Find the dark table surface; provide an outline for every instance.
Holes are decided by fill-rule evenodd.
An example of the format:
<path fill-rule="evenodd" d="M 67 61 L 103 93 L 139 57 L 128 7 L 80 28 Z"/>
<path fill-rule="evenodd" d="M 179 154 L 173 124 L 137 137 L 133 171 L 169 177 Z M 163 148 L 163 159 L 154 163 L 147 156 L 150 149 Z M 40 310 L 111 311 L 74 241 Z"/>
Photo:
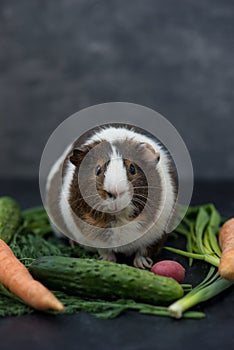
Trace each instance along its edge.
<path fill-rule="evenodd" d="M 206 319 L 192 320 L 186 319 L 176 320 L 171 318 L 142 315 L 132 311 L 127 312 L 115 319 L 109 320 L 103 320 L 97 319 L 83 312 L 73 315 L 66 315 L 56 316 L 39 313 L 22 316 L 0 318 L 0 350 L 16 349 L 33 350 L 42 349 L 46 350 L 53 349 L 59 350 L 66 349 L 95 349 L 99 350 L 122 349 L 134 350 L 153 349 L 200 349 L 234 349 L 234 289 L 232 288 L 199 306 L 198 310 L 206 312 Z M 198 181 L 195 185 L 192 204 L 204 204 L 210 202 L 214 203 L 221 214 L 228 217 L 234 215 L 234 183 L 222 181 L 218 182 L 204 181 Z M 41 204 L 40 196 L 37 181 L 29 180 L 11 180 L 1 179 L 0 184 L 0 195 L 10 195 L 17 199 L 23 208 Z M 198 263 L 188 272 L 187 279 L 192 281 L 199 280 L 204 272 L 203 265 Z"/>

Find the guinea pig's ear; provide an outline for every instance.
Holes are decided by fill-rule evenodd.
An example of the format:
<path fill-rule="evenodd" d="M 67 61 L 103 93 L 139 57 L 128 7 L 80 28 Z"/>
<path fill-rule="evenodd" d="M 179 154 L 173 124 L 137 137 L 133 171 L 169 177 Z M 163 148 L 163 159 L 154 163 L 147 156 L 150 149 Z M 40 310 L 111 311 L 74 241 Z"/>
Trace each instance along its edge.
<path fill-rule="evenodd" d="M 160 158 L 160 153 L 155 151 L 155 150 L 150 144 L 146 143 L 142 142 L 144 143 L 140 143 L 139 147 L 139 151 L 140 151 L 143 157 L 146 161 L 154 162 L 159 162 Z"/>
<path fill-rule="evenodd" d="M 69 158 L 70 162 L 76 166 L 80 165 L 81 162 L 84 157 L 88 151 L 88 149 L 84 148 L 77 148 L 73 149 L 69 155 Z"/>

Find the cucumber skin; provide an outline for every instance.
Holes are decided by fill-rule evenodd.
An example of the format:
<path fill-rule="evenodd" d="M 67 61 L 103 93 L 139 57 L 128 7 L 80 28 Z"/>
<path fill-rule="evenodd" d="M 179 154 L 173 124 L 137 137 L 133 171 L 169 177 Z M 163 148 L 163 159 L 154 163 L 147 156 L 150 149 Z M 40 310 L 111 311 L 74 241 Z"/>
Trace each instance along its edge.
<path fill-rule="evenodd" d="M 156 275 L 151 272 L 120 264 L 92 259 L 86 259 L 57 256 L 46 256 L 36 260 L 30 265 L 29 270 L 35 279 L 39 280 L 49 288 L 53 290 L 60 290 L 72 295 L 76 295 L 80 297 L 112 300 L 121 299 L 132 299 L 136 301 L 148 303 L 156 305 L 173 301 L 183 296 L 184 292 L 182 286 L 172 278 Z"/>
<path fill-rule="evenodd" d="M 4 240 L 7 243 L 9 243 L 12 237 L 16 232 L 22 220 L 21 211 L 19 204 L 12 198 L 10 197 L 0 197 L 0 239 Z"/>

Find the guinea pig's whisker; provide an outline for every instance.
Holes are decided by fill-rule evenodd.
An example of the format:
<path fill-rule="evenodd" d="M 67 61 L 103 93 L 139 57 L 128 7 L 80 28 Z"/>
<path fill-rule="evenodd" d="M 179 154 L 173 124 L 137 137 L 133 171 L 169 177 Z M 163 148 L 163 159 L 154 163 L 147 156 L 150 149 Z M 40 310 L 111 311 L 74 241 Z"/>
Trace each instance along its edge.
<path fill-rule="evenodd" d="M 146 202 L 145 202 L 140 199 L 135 197 L 133 200 L 134 203 L 134 201 L 143 205 L 143 208 L 146 204 Z"/>
<path fill-rule="evenodd" d="M 142 202 L 143 204 L 144 202 L 144 207 L 147 203 L 147 198 L 143 196 L 139 196 L 141 197 L 140 199 L 138 195 L 134 196 L 133 195 L 133 200 L 136 199 Z M 144 198 L 145 200 L 146 201 L 143 200 Z"/>
<path fill-rule="evenodd" d="M 82 196 L 74 200 L 71 204 L 72 205 L 78 202 L 79 201 L 81 201 L 91 197 L 98 196 L 97 194 L 93 195 L 87 196 L 82 197 Z"/>
<path fill-rule="evenodd" d="M 149 204 L 154 205 L 155 203 L 152 199 L 152 198 L 147 197 L 143 195 L 137 193 L 137 195 L 136 193 L 133 197 L 133 199 L 135 195 L 136 198 L 140 197 L 145 199 L 148 206 Z"/>
<path fill-rule="evenodd" d="M 101 202 L 99 201 L 93 205 L 91 212 L 93 213 L 94 212 L 95 214 L 98 210 L 99 212 L 102 211 L 104 208 L 105 210 L 106 205 L 105 201 Z M 104 213 L 103 214 L 104 216 Z"/>
<path fill-rule="evenodd" d="M 71 202 L 70 203 L 71 206 L 75 204 L 79 201 L 83 199 L 82 197 L 80 198 L 78 198 Z"/>
<path fill-rule="evenodd" d="M 151 212 L 153 213 L 154 211 L 153 209 L 148 202 L 151 200 L 148 198 L 143 197 L 145 196 L 141 196 L 145 199 L 147 199 L 147 200 L 145 203 L 142 199 L 138 198 L 138 195 L 135 195 L 133 198 L 133 202 L 136 201 L 134 202 L 138 202 L 138 203 L 143 205 L 143 207 L 148 207 Z"/>
<path fill-rule="evenodd" d="M 136 197 L 138 196 L 134 196 L 133 199 L 133 203 L 134 201 L 140 203 L 144 206 L 146 205 L 146 202 L 142 200 L 143 199 Z"/>
<path fill-rule="evenodd" d="M 135 198 L 133 201 L 133 203 L 136 209 L 139 209 L 138 206 L 137 207 L 136 203 L 140 204 L 141 209 L 142 211 L 144 207 L 148 205 L 147 204 L 138 198 Z"/>
<path fill-rule="evenodd" d="M 99 208 L 95 208 L 93 207 L 90 213 L 93 215 L 97 214 L 96 213 L 100 213 L 100 212 Z M 100 215 L 101 214 L 99 214 L 99 215 Z"/>
<path fill-rule="evenodd" d="M 135 181 L 139 181 L 139 179 L 143 179 L 144 178 L 141 174 L 140 176 L 138 176 L 134 179 L 130 181 L 129 181 L 132 185 Z"/>
<path fill-rule="evenodd" d="M 149 198 L 148 198 L 144 195 L 138 193 L 134 195 L 133 198 L 135 197 L 137 197 L 135 198 L 140 197 L 146 200 L 147 201 L 151 199 Z"/>
<path fill-rule="evenodd" d="M 162 188 L 159 186 L 133 186 L 133 189 L 144 188 Z"/>
<path fill-rule="evenodd" d="M 139 203 L 142 207 L 141 206 L 141 211 L 144 209 L 148 211 L 148 213 L 150 213 L 153 217 L 154 213 L 151 207 L 146 204 L 145 206 L 141 205 L 143 204 L 141 203 L 137 200 L 136 199 L 136 203 Z M 135 203 L 134 205 L 136 209 L 139 209 L 136 205 Z"/>
<path fill-rule="evenodd" d="M 90 197 L 100 196 L 98 194 L 94 194 L 92 195 L 84 196 L 83 199 L 92 198 Z"/>
<path fill-rule="evenodd" d="M 101 204 L 100 206 L 98 202 L 96 206 L 96 207 L 93 208 L 93 210 L 95 213 L 99 211 L 99 212 L 102 211 L 103 207 Z"/>
<path fill-rule="evenodd" d="M 101 204 L 99 200 L 98 202 L 94 203 L 93 203 L 92 207 L 92 211 L 95 210 L 96 211 L 100 209 L 101 209 Z"/>

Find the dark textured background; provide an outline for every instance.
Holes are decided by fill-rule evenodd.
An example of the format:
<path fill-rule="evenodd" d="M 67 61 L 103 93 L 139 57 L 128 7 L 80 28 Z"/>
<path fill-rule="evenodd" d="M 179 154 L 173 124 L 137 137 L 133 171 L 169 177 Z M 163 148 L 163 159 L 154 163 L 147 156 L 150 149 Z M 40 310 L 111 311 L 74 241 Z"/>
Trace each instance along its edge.
<path fill-rule="evenodd" d="M 0 0 L 0 9 L 0 176 L 27 177 L 37 177 L 39 163 L 44 144 L 55 127 L 67 117 L 80 109 L 94 104 L 111 101 L 124 101 L 138 103 L 155 109 L 169 119 L 182 135 L 191 154 L 196 178 L 230 179 L 234 178 L 234 41 L 234 2 L 230 0 L 205 0 L 201 1 L 189 0 L 129 0 L 108 1 L 100 0 Z"/>

